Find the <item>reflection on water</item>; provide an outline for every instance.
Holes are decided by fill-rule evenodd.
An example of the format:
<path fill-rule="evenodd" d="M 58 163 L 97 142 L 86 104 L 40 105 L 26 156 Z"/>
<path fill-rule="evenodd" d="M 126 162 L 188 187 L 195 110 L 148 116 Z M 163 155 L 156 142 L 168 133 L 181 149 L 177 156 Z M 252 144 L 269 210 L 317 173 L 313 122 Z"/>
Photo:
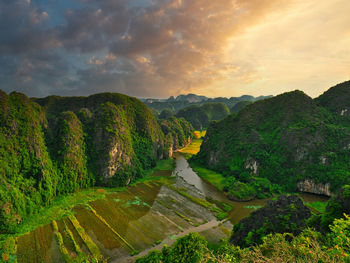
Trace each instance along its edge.
<path fill-rule="evenodd" d="M 202 180 L 192 169 L 189 165 L 187 161 L 181 153 L 175 151 L 174 155 L 176 166 L 173 172 L 173 175 L 179 176 L 181 177 L 188 183 L 195 186 L 198 189 L 206 195 L 204 196 L 210 196 L 212 192 L 215 188 L 211 185 Z"/>
<path fill-rule="evenodd" d="M 253 211 L 258 207 L 263 207 L 268 199 L 261 199 L 253 200 L 245 202 L 232 201 L 227 198 L 223 193 L 219 191 L 213 186 L 201 178 L 192 170 L 184 156 L 181 153 L 177 152 L 173 155 L 176 160 L 176 167 L 174 170 L 173 174 L 182 177 L 187 183 L 194 185 L 198 189 L 205 195 L 207 199 L 212 200 L 217 200 L 232 204 L 234 208 L 230 215 L 230 220 L 233 224 L 237 223 L 241 220 L 249 215 Z M 306 202 L 314 202 L 319 201 L 326 202 L 329 198 L 325 196 L 316 195 L 307 193 L 300 193 L 299 196 Z"/>
<path fill-rule="evenodd" d="M 176 167 L 173 174 L 181 177 L 189 183 L 193 185 L 198 189 L 205 195 L 207 199 L 212 200 L 216 200 L 228 203 L 233 205 L 234 209 L 230 215 L 230 220 L 233 224 L 238 222 L 242 219 L 246 217 L 253 211 L 255 206 L 264 206 L 267 199 L 261 199 L 244 202 L 230 201 L 225 195 L 210 184 L 198 176 L 192 169 L 189 165 L 187 161 L 182 154 L 177 152 L 174 156 L 176 160 Z"/>

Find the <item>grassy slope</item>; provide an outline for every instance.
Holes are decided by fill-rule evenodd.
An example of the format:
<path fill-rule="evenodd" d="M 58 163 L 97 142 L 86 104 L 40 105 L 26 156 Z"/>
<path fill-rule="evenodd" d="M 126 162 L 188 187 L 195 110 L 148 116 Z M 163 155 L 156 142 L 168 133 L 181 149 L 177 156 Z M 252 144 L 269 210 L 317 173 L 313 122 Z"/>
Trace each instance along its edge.
<path fill-rule="evenodd" d="M 198 153 L 200 149 L 200 145 L 202 144 L 202 139 L 193 139 L 191 143 L 192 144 L 190 144 L 184 148 L 178 151 L 180 152 L 188 154 L 193 154 L 193 155 Z"/>
<path fill-rule="evenodd" d="M 203 179 L 213 185 L 218 189 L 221 191 L 223 191 L 225 178 L 223 175 L 211 170 L 205 168 L 201 166 L 196 163 L 191 163 L 191 168 Z"/>
<path fill-rule="evenodd" d="M 305 202 L 305 205 L 315 210 L 319 213 L 323 213 L 327 210 L 326 209 L 328 202 L 316 201 L 314 202 Z"/>

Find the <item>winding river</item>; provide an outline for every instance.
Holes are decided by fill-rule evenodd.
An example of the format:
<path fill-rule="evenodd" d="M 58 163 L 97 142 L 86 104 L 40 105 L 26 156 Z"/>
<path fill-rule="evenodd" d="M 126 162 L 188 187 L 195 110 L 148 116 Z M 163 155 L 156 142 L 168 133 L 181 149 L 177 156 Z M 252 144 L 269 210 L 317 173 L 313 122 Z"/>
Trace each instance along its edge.
<path fill-rule="evenodd" d="M 82 254 L 88 257 L 101 256 L 111 262 L 134 262 L 135 258 L 143 255 L 154 249 L 160 249 L 164 244 L 171 245 L 177 238 L 185 235 L 190 232 L 199 232 L 211 242 L 215 242 L 230 235 L 233 224 L 248 216 L 251 211 L 266 204 L 266 200 L 255 200 L 247 202 L 236 202 L 228 200 L 226 196 L 201 178 L 191 169 L 187 161 L 181 153 L 174 153 L 176 165 L 174 171 L 157 171 L 155 175 L 162 176 L 163 180 L 145 182 L 129 187 L 124 191 L 114 192 L 106 195 L 104 199 L 94 201 L 85 206 L 79 206 L 74 209 L 74 216 L 68 217 L 58 221 L 56 231 L 52 224 L 46 225 L 37 229 L 18 238 L 17 254 L 19 263 L 38 262 L 65 262 L 62 253 L 62 245 L 66 250 L 69 257 L 74 258 Z M 208 208 L 194 200 L 216 200 L 222 202 L 230 203 L 235 208 L 229 216 L 229 220 L 219 221 Z M 307 201 L 327 201 L 326 197 L 304 194 L 300 195 Z M 63 243 L 60 248 L 55 236 L 58 232 L 62 235 Z M 136 252 L 140 253 L 136 256 L 130 256 Z"/>

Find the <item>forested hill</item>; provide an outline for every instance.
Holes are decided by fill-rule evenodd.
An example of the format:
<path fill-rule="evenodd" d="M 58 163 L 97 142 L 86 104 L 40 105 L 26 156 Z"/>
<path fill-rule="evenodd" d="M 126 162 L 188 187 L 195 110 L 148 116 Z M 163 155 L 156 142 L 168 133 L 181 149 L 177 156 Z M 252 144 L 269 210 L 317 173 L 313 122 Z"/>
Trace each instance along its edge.
<path fill-rule="evenodd" d="M 223 103 L 207 103 L 200 106 L 195 105 L 180 110 L 176 115 L 177 117 L 181 117 L 188 121 L 196 130 L 201 130 L 206 129 L 211 121 L 216 120 L 220 120 L 229 115 L 230 111 L 228 107 Z"/>
<path fill-rule="evenodd" d="M 186 141 L 182 138 L 179 143 L 178 132 L 187 139 L 192 133 L 192 129 L 187 122 L 177 123 L 177 129 L 172 130 L 165 136 L 160 126 L 151 111 L 140 100 L 120 94 L 107 93 L 94 95 L 87 97 L 64 97 L 52 96 L 41 99 L 30 99 L 23 94 L 14 92 L 8 95 L 0 90 L 0 233 L 9 232 L 27 215 L 33 213 L 39 206 L 48 205 L 56 196 L 94 185 L 126 185 L 142 176 L 145 170 L 154 167 L 157 160 L 168 157 L 172 147 L 177 147 Z"/>
<path fill-rule="evenodd" d="M 350 81 L 348 81 L 337 85 L 331 88 L 324 93 L 322 95 L 315 99 L 316 103 L 334 113 L 335 113 L 339 114 L 343 116 L 346 115 L 350 116 Z"/>
<path fill-rule="evenodd" d="M 344 112 L 350 105 L 350 91 L 349 81 L 333 88 L 318 98 L 314 100 L 300 91 L 288 92 L 272 98 L 256 102 L 245 107 L 236 115 L 231 115 L 224 119 L 210 125 L 200 151 L 197 158 L 203 164 L 228 176 L 236 177 L 240 174 L 248 172 L 252 178 L 257 176 L 267 178 L 273 183 L 277 183 L 289 190 L 299 190 L 329 195 L 333 193 L 343 185 L 350 183 L 350 131 L 349 118 Z"/>

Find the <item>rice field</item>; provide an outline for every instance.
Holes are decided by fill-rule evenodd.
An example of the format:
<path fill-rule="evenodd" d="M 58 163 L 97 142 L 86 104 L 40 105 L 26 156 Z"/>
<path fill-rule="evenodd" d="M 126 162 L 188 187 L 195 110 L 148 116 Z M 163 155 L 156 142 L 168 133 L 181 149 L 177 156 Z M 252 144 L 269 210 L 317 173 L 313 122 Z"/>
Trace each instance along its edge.
<path fill-rule="evenodd" d="M 61 218 L 18 237 L 17 242 L 17 259 L 19 263 L 40 262 L 81 262 L 94 259 L 100 262 L 126 262 L 133 255 L 150 248 L 162 241 L 174 237 L 178 234 L 216 219 L 212 212 L 206 207 L 182 193 L 187 186 L 183 182 L 179 190 L 174 177 L 168 177 L 172 173 L 155 172 L 155 176 L 164 176 L 168 179 L 151 180 L 134 185 L 117 192 L 111 192 L 103 191 L 104 198 L 94 199 L 87 203 L 80 203 L 76 205 L 68 216 Z"/>

